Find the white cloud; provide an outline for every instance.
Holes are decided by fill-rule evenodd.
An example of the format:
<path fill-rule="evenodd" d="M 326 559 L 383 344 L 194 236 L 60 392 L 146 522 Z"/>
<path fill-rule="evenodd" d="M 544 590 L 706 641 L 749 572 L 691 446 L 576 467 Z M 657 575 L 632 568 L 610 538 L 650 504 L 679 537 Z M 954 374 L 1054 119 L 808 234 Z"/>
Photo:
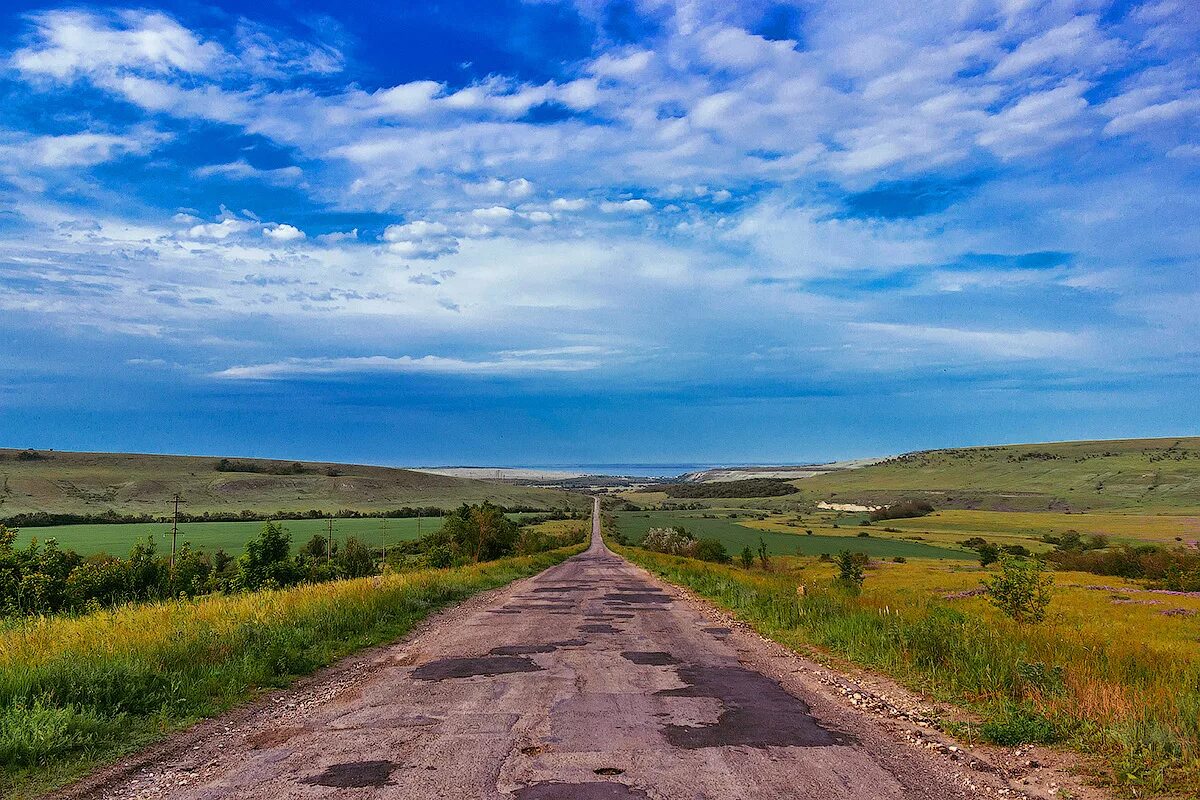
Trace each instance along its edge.
<path fill-rule="evenodd" d="M 1047 330 L 1027 330 L 1011 331 L 975 330 L 926 325 L 858 322 L 849 324 L 852 329 L 870 334 L 881 343 L 908 344 L 935 347 L 950 351 L 965 352 L 997 359 L 1042 359 L 1067 357 L 1078 354 L 1090 344 L 1090 338 L 1086 333 Z"/>
<path fill-rule="evenodd" d="M 519 178 L 507 181 L 494 178 L 482 182 L 465 184 L 463 188 L 469 195 L 480 196 L 506 197 L 516 199 L 528 197 L 533 192 L 533 186 L 531 182 L 523 178 Z"/>
<path fill-rule="evenodd" d="M 474 218 L 494 223 L 506 221 L 514 217 L 516 213 L 513 209 L 503 206 L 493 206 L 486 208 L 480 208 L 474 209 L 471 213 Z"/>
<path fill-rule="evenodd" d="M 117 135 L 86 132 L 75 134 L 36 137 L 19 148 L 23 158 L 32 157 L 35 162 L 44 167 L 57 168 L 90 166 L 115 160 L 128 155 L 147 153 L 153 145 L 167 137 L 158 134 L 144 133 L 137 135 Z"/>
<path fill-rule="evenodd" d="M 298 166 L 291 166 L 269 169 L 262 169 L 254 167 L 244 160 L 239 160 L 234 162 L 204 166 L 193 171 L 195 175 L 202 178 L 218 176 L 242 180 L 259 180 L 275 184 L 287 185 L 299 182 L 303 177 L 303 171 Z"/>
<path fill-rule="evenodd" d="M 299 229 L 289 224 L 282 223 L 270 225 L 263 227 L 262 232 L 265 237 L 273 241 L 280 242 L 291 242 L 306 239 L 305 233 Z"/>
<path fill-rule="evenodd" d="M 648 212 L 653 208 L 652 204 L 642 198 L 634 198 L 620 201 L 604 201 L 600 203 L 599 207 L 601 211 L 608 214 L 617 213 L 626 213 L 639 214 Z"/>
<path fill-rule="evenodd" d="M 324 244 L 334 244 L 349 241 L 357 241 L 359 234 L 358 227 L 348 231 L 339 231 L 318 235 L 315 239 Z"/>
<path fill-rule="evenodd" d="M 172 72 L 201 73 L 211 68 L 225 57 L 223 49 L 215 43 L 201 41 L 195 34 L 164 14 L 155 12 L 126 11 L 107 17 L 81 11 L 50 11 L 34 16 L 34 22 L 41 40 L 39 44 L 16 51 L 12 59 L 13 65 L 24 74 L 62 79 L 85 73 L 100 74 L 132 69 L 161 74 Z"/>
<path fill-rule="evenodd" d="M 588 206 L 588 201 L 584 199 L 575 199 L 557 198 L 550 203 L 551 210 L 560 211 L 577 211 L 582 210 Z"/>
<path fill-rule="evenodd" d="M 215 239 L 222 240 L 235 235 L 245 233 L 259 227 L 258 223 L 231 217 L 227 217 L 215 223 L 202 223 L 193 226 L 186 231 L 188 237 L 196 239 Z"/>
<path fill-rule="evenodd" d="M 584 371 L 599 368 L 600 362 L 593 357 L 582 357 L 593 355 L 596 351 L 590 348 L 568 349 L 509 351 L 496 354 L 497 358 L 478 360 L 428 355 L 418 357 L 406 356 L 386 356 L 295 358 L 261 364 L 234 366 L 214 373 L 214 377 L 235 380 L 274 380 L 310 376 L 374 373 L 422 373 L 468 375 L 510 375 Z"/>

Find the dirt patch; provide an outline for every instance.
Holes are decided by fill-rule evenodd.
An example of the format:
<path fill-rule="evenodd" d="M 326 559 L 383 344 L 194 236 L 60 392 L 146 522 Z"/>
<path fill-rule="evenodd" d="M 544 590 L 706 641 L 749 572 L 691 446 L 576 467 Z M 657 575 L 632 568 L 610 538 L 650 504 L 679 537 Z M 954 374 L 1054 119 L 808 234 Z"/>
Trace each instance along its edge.
<path fill-rule="evenodd" d="M 294 737 L 305 732 L 306 728 L 298 727 L 287 727 L 261 731 L 246 737 L 245 742 L 248 747 L 255 750 L 272 748 L 283 744 Z"/>
<path fill-rule="evenodd" d="M 728 627 L 707 627 L 700 629 L 704 632 L 712 635 L 721 637 L 726 636 L 732 632 L 732 629 Z"/>
<path fill-rule="evenodd" d="M 491 676 L 502 674 L 541 671 L 542 667 L 526 657 L 509 655 L 495 655 L 491 656 L 451 658 L 428 662 L 415 669 L 412 674 L 416 679 L 434 681 L 452 678 L 461 678 L 479 676 Z"/>
<path fill-rule="evenodd" d="M 310 784 L 340 788 L 382 787 L 391 783 L 390 777 L 397 765 L 390 761 L 376 760 L 372 761 L 347 762 L 331 765 L 322 773 L 305 781 Z"/>
<path fill-rule="evenodd" d="M 681 688 L 658 691 L 656 695 L 671 697 L 710 697 L 719 699 L 724 709 L 715 723 L 697 726 L 665 725 L 663 734 L 671 744 L 686 749 L 743 745 L 758 748 L 774 746 L 820 747 L 855 743 L 854 737 L 824 728 L 809 712 L 808 704 L 788 693 L 774 681 L 758 672 L 740 667 L 720 667 L 704 665 L 689 665 L 678 668 L 679 679 L 689 685 Z"/>
<path fill-rule="evenodd" d="M 635 664 L 641 665 L 660 666 L 668 666 L 680 663 L 676 658 L 665 652 L 639 651 L 624 651 L 620 654 L 626 659 Z"/>

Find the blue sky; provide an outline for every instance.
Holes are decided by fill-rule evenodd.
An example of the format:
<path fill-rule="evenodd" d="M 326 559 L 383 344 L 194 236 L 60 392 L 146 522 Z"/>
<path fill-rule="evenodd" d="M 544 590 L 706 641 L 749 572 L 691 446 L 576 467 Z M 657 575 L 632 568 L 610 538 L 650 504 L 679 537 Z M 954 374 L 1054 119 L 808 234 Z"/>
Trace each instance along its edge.
<path fill-rule="evenodd" d="M 501 0 L 484 3 L 225 2 L 126 6 L 6 2 L 0 21 L 0 443 L 8 446 L 307 457 L 403 464 L 806 461 L 957 444 L 1196 433 L 1200 371 L 1200 7 L 1189 0 L 933 2 L 919 4 Z"/>

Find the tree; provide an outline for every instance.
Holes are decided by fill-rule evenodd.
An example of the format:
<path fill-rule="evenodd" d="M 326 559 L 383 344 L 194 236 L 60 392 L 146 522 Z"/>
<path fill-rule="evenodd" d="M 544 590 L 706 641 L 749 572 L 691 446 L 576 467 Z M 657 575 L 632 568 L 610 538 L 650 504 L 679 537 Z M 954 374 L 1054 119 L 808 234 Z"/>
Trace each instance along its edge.
<path fill-rule="evenodd" d="M 342 549 L 338 559 L 341 574 L 348 578 L 355 578 L 364 577 L 375 573 L 375 559 L 370 549 L 357 538 L 351 537 L 346 540 L 345 545 Z"/>
<path fill-rule="evenodd" d="M 770 564 L 767 551 L 767 546 L 764 539 L 760 535 L 759 545 L 757 551 L 760 562 L 763 569 L 767 571 L 770 567 Z"/>
<path fill-rule="evenodd" d="M 740 554 L 740 560 L 742 565 L 745 569 L 749 569 L 753 566 L 754 560 L 754 553 L 748 545 L 743 548 Z"/>
<path fill-rule="evenodd" d="M 859 593 L 865 578 L 865 569 L 869 557 L 864 553 L 843 550 L 837 555 L 835 560 L 838 567 L 838 577 L 835 582 L 843 588 L 855 594 Z"/>
<path fill-rule="evenodd" d="M 997 545 L 985 541 L 975 548 L 979 555 L 979 561 L 982 566 L 987 566 L 997 561 L 1000 556 L 1000 549 Z"/>
<path fill-rule="evenodd" d="M 276 588 L 288 585 L 295 580 L 295 566 L 289 556 L 291 537 L 282 526 L 274 522 L 266 522 L 257 537 L 247 541 L 245 552 L 239 557 L 237 583 L 242 588 L 253 590 L 261 588 Z"/>
<path fill-rule="evenodd" d="M 1039 560 L 1017 558 L 1003 554 L 1000 558 L 1000 571 L 993 579 L 983 581 L 990 601 L 1010 618 L 1021 624 L 1040 622 L 1045 618 L 1053 584 L 1053 575 L 1047 572 L 1045 564 Z"/>

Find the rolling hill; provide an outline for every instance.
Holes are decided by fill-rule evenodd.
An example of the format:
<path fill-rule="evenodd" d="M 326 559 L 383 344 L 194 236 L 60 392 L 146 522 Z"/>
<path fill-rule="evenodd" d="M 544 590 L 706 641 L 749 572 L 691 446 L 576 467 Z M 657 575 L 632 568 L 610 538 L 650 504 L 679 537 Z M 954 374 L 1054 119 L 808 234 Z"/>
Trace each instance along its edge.
<path fill-rule="evenodd" d="M 923 496 L 939 507 L 1007 511 L 1078 511 L 1112 509 L 1180 513 L 1200 513 L 1200 437 L 1088 441 L 946 449 L 908 453 L 869 466 L 825 473 L 794 482 L 806 496 L 831 501 L 874 505 L 892 502 L 902 497 Z"/>
<path fill-rule="evenodd" d="M 353 509 L 362 511 L 395 509 L 404 506 L 437 506 L 445 508 L 486 500 L 509 507 L 545 509 L 568 507 L 585 511 L 591 505 L 586 498 L 558 490 L 527 487 L 427 473 L 407 469 L 361 465 L 184 456 L 106 453 L 86 453 L 0 449 L 0 518 L 40 511 L 70 514 L 99 514 L 110 510 L 120 514 L 169 515 L 172 496 L 180 493 L 187 513 L 255 511 L 262 512 Z"/>

